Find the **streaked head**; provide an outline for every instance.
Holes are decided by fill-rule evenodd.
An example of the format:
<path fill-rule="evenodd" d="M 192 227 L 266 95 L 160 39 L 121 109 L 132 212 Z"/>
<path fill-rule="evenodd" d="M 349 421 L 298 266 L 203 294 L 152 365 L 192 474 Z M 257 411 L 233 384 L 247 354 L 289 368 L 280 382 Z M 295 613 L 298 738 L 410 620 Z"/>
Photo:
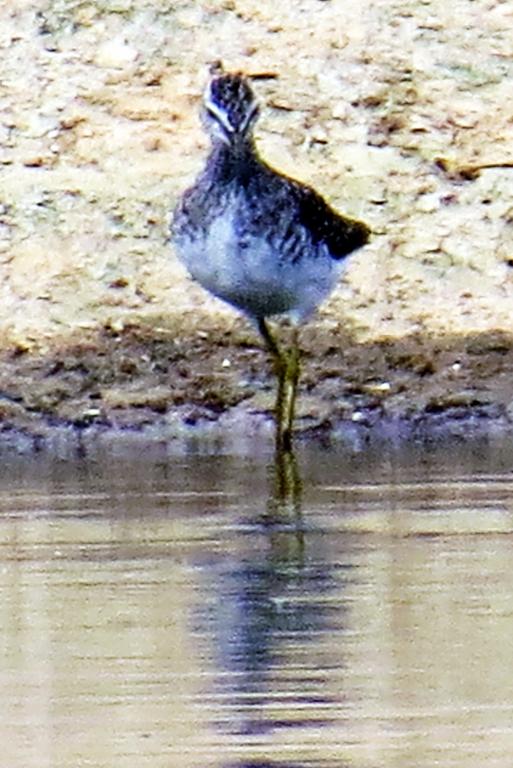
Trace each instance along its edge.
<path fill-rule="evenodd" d="M 203 121 L 213 140 L 220 140 L 228 144 L 239 142 L 251 136 L 252 129 L 259 112 L 258 104 L 247 79 L 239 74 L 222 74 L 213 78 L 207 87 L 204 98 Z"/>

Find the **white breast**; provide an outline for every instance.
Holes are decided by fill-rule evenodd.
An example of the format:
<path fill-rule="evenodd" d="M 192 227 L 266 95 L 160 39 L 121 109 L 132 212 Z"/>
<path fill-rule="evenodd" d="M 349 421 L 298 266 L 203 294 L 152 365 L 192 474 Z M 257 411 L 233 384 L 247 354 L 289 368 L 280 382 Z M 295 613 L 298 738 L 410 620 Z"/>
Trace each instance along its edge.
<path fill-rule="evenodd" d="M 212 221 L 206 231 L 201 235 L 196 231 L 193 237 L 183 236 L 177 244 L 178 254 L 195 280 L 212 293 L 251 315 L 262 316 L 287 313 L 295 320 L 301 320 L 308 316 L 332 289 L 339 273 L 338 264 L 327 253 L 314 255 L 295 262 L 285 259 L 273 250 L 267 238 L 263 236 L 241 237 L 234 224 L 240 217 L 237 204 L 227 205 L 224 213 Z"/>

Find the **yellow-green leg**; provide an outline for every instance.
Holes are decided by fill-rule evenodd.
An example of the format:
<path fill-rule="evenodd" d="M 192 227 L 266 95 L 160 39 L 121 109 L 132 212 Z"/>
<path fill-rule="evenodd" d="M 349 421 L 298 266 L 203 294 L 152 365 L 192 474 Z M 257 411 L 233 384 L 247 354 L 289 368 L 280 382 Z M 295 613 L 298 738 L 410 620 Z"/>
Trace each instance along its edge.
<path fill-rule="evenodd" d="M 282 351 L 270 331 L 264 319 L 259 319 L 258 328 L 273 359 L 274 367 L 278 382 L 275 416 L 276 424 L 276 447 L 278 451 L 290 451 L 292 446 L 292 437 L 297 387 L 300 371 L 300 357 L 298 343 L 298 330 L 294 328 L 292 338 L 291 348 L 288 352 Z"/>

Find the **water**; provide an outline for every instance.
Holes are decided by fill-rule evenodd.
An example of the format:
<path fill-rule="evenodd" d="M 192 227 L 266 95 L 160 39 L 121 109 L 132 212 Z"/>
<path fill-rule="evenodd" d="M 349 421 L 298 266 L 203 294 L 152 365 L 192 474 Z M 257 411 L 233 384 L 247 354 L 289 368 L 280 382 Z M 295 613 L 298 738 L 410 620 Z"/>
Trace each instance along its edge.
<path fill-rule="evenodd" d="M 60 460 L 5 457 L 0 472 L 0 765 L 9 768 L 74 768 L 81 766 L 128 768 L 262 768 L 427 767 L 505 768 L 513 753 L 513 456 L 508 445 L 475 444 L 391 452 L 385 448 L 349 455 L 317 449 L 304 450 L 298 458 L 302 488 L 288 465 L 286 476 L 274 476 L 267 457 L 170 456 L 163 445 L 140 451 L 101 451 L 91 459 Z"/>

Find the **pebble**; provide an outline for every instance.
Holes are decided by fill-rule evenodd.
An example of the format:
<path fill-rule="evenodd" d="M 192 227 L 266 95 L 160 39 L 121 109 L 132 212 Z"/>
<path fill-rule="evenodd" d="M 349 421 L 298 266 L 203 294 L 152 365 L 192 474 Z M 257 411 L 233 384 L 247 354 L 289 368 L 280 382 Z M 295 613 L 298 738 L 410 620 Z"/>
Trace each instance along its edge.
<path fill-rule="evenodd" d="M 139 54 L 138 50 L 128 44 L 124 41 L 119 39 L 115 39 L 102 44 L 98 49 L 94 59 L 96 65 L 103 68 L 109 68 L 122 69 L 131 64 L 136 60 Z"/>
<path fill-rule="evenodd" d="M 430 194 L 422 195 L 416 203 L 416 207 L 419 212 L 426 213 L 430 213 L 434 212 L 439 209 L 440 205 L 439 197 L 438 193 L 432 193 Z"/>

